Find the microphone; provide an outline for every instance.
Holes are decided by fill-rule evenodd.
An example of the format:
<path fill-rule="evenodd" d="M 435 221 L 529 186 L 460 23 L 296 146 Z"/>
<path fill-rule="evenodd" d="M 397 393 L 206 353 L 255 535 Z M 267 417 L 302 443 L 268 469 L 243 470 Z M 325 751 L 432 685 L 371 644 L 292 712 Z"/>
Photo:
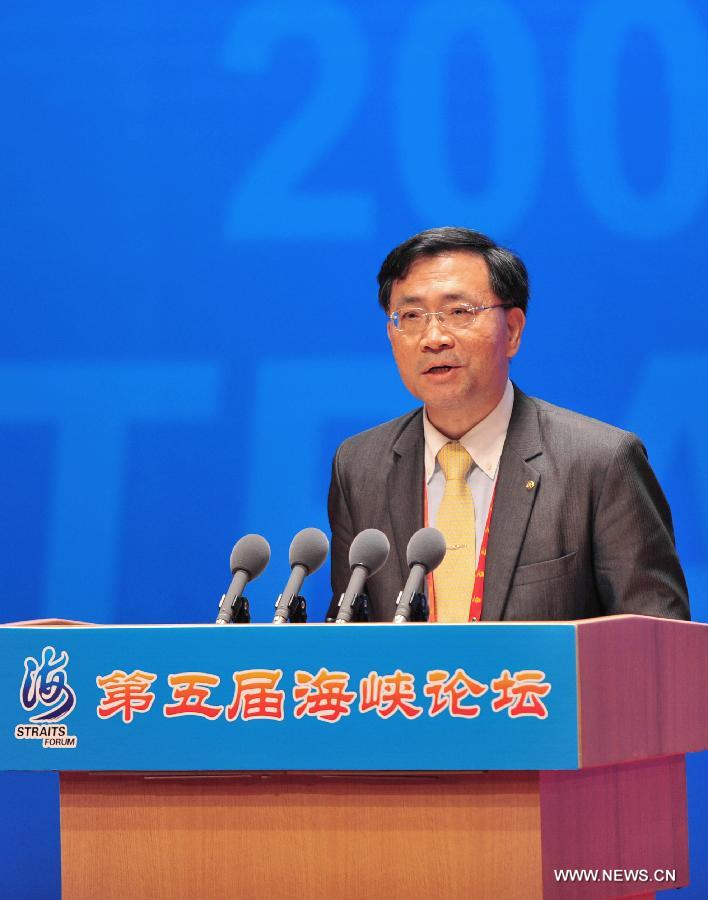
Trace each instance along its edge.
<path fill-rule="evenodd" d="M 221 625 L 230 624 L 232 617 L 232 607 L 235 600 L 240 597 L 246 584 L 260 575 L 266 567 L 270 559 L 271 552 L 268 542 L 261 535 L 249 534 L 237 540 L 230 557 L 230 566 L 233 577 L 227 591 L 222 597 L 216 623 Z"/>
<path fill-rule="evenodd" d="M 350 623 L 353 616 L 353 604 L 355 599 L 362 591 L 367 578 L 373 575 L 382 568 L 387 559 L 390 547 L 388 539 L 384 533 L 377 529 L 366 529 L 358 534 L 354 539 L 350 547 L 349 562 L 351 573 L 347 587 L 341 598 L 337 615 L 336 624 Z"/>
<path fill-rule="evenodd" d="M 290 576 L 283 591 L 277 599 L 273 624 L 283 624 L 288 620 L 291 601 L 298 596 L 305 578 L 320 568 L 326 559 L 329 551 L 329 541 L 325 534 L 317 528 L 306 528 L 297 533 L 290 544 L 289 559 L 291 570 Z"/>
<path fill-rule="evenodd" d="M 411 615 L 411 603 L 415 595 L 421 588 L 424 577 L 441 563 L 446 553 L 446 543 L 444 535 L 436 528 L 429 527 L 418 530 L 410 539 L 407 549 L 407 560 L 410 571 L 405 585 L 397 600 L 397 610 L 393 621 L 397 624 L 409 622 Z"/>

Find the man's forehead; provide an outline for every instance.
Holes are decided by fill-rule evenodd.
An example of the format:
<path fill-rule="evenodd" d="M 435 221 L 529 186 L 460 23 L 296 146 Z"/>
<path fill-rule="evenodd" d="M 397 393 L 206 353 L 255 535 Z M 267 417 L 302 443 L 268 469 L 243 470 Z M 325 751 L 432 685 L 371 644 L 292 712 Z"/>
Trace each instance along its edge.
<path fill-rule="evenodd" d="M 481 255 L 462 251 L 422 257 L 413 262 L 403 278 L 392 281 L 391 297 L 400 303 L 409 303 L 421 298 L 423 294 L 435 294 L 441 299 L 468 299 L 490 290 L 488 266 Z"/>

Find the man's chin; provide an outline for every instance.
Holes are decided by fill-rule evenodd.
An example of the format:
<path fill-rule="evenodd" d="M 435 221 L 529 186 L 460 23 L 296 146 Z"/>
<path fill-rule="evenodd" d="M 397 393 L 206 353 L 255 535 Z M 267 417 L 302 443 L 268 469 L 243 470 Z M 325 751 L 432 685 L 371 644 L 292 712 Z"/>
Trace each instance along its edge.
<path fill-rule="evenodd" d="M 471 399 L 468 394 L 458 391 L 437 389 L 421 391 L 418 396 L 424 403 L 428 409 L 436 409 L 445 410 L 458 409 L 470 403 Z"/>
<path fill-rule="evenodd" d="M 406 384 L 407 388 L 412 395 L 424 403 L 427 408 L 437 408 L 447 410 L 463 407 L 474 401 L 475 391 L 451 380 L 447 383 L 433 383 L 423 375 L 413 384 Z"/>

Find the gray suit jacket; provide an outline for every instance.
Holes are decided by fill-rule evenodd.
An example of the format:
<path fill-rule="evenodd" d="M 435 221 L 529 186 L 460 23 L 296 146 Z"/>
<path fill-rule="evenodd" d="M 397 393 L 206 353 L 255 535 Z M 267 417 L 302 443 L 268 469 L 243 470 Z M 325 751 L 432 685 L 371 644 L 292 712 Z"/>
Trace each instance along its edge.
<path fill-rule="evenodd" d="M 677 556 L 669 507 L 638 438 L 630 433 L 527 396 L 515 388 L 515 401 L 500 464 L 488 547 L 482 620 L 570 620 L 609 614 L 633 613 L 683 619 L 690 618 L 686 582 Z M 335 454 L 329 497 L 329 514 L 332 533 L 332 603 L 328 614 L 332 615 L 349 578 L 348 553 L 352 538 L 365 527 L 382 529 L 392 545 L 385 567 L 368 581 L 371 620 L 392 621 L 397 596 L 407 576 L 406 551 L 408 540 L 423 524 L 424 439 L 421 408 L 346 440 Z"/>

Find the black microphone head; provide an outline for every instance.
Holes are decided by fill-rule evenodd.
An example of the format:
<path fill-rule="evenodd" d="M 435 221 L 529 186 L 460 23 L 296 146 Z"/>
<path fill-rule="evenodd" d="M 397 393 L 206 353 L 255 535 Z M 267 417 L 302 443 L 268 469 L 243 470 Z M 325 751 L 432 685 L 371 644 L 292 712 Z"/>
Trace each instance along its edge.
<path fill-rule="evenodd" d="M 407 547 L 407 558 L 408 566 L 411 567 L 415 564 L 419 564 L 425 567 L 426 573 L 435 569 L 442 561 L 446 553 L 446 543 L 444 535 L 436 528 L 429 527 L 418 530 L 411 538 Z"/>
<path fill-rule="evenodd" d="M 327 536 L 320 530 L 316 528 L 305 528 L 296 534 L 291 543 L 289 553 L 290 568 L 298 564 L 304 566 L 310 574 L 319 569 L 326 559 L 329 551 L 329 542 Z"/>
<path fill-rule="evenodd" d="M 367 569 L 369 575 L 373 575 L 382 568 L 388 557 L 390 546 L 388 539 L 384 533 L 377 529 L 370 528 L 359 533 L 354 539 L 350 547 L 349 556 L 349 562 L 350 568 L 360 565 Z"/>
<path fill-rule="evenodd" d="M 256 534 L 248 534 L 239 539 L 232 551 L 230 559 L 230 564 L 232 575 L 239 569 L 247 572 L 250 580 L 257 578 L 263 571 L 269 562 L 271 553 L 270 546 L 264 537 Z"/>

